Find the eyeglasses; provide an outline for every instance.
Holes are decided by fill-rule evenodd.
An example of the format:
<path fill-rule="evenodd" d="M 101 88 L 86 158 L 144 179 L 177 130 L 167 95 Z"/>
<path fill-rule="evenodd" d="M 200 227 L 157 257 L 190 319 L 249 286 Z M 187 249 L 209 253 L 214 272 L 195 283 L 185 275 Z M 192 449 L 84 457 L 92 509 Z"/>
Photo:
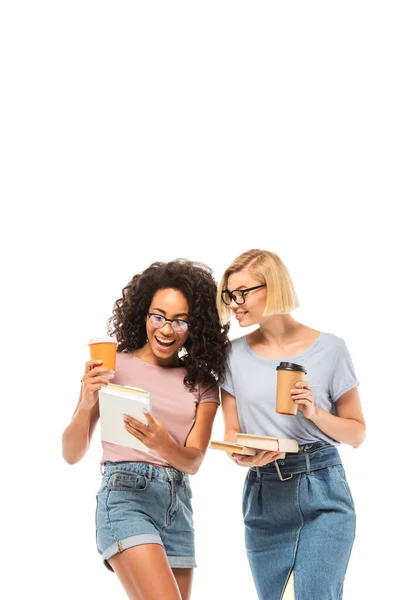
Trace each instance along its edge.
<path fill-rule="evenodd" d="M 241 305 L 245 303 L 247 293 L 254 290 L 259 289 L 266 286 L 266 284 L 256 286 L 240 290 L 234 290 L 230 291 L 227 289 L 223 290 L 221 295 L 224 303 L 229 306 L 233 300 L 237 305 Z"/>
<path fill-rule="evenodd" d="M 161 315 L 153 313 L 148 313 L 148 317 L 149 317 L 152 325 L 156 328 L 162 328 L 167 322 L 171 323 L 171 326 L 174 331 L 178 333 L 183 333 L 187 331 L 189 327 L 189 323 L 187 321 L 175 319 L 169 319 Z"/>

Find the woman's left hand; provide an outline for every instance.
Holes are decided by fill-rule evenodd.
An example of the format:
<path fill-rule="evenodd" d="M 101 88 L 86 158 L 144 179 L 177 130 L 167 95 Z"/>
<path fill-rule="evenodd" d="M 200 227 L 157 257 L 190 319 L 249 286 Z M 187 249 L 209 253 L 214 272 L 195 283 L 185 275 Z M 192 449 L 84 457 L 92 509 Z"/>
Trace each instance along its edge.
<path fill-rule="evenodd" d="M 128 415 L 124 415 L 124 425 L 126 430 L 132 435 L 143 443 L 147 447 L 152 450 L 161 451 L 166 445 L 172 441 L 171 437 L 160 421 L 144 410 L 144 413 L 149 425 L 145 425 L 136 419 Z"/>
<path fill-rule="evenodd" d="M 305 381 L 301 381 L 295 384 L 296 388 L 291 390 L 292 398 L 302 412 L 306 418 L 311 419 L 315 416 L 316 408 L 314 402 L 314 394 L 311 388 L 309 383 Z"/>

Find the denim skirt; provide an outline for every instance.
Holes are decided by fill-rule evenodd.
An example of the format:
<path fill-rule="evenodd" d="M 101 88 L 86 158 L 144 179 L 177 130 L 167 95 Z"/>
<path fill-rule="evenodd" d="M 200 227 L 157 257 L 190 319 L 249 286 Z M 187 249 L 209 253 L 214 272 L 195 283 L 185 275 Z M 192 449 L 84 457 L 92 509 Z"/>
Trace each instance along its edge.
<path fill-rule="evenodd" d="M 145 544 L 158 544 L 164 547 L 171 568 L 191 568 L 196 566 L 194 546 L 194 537 L 193 514 L 191 502 L 192 493 L 188 475 L 173 468 L 158 467 L 147 463 L 133 462 L 106 462 L 100 489 L 96 497 L 97 502 L 96 513 L 96 538 L 97 548 L 107 568 L 112 569 L 107 561 L 112 556 L 134 546 Z"/>
<path fill-rule="evenodd" d="M 300 447 L 300 452 L 265 466 L 250 468 L 245 481 L 242 505 L 245 529 L 245 541 L 247 554 L 259 600 L 280 600 L 291 572 L 293 569 L 295 600 L 341 600 L 343 595 L 343 583 L 355 535 L 355 512 L 354 505 L 339 454 L 336 447 L 320 442 Z"/>

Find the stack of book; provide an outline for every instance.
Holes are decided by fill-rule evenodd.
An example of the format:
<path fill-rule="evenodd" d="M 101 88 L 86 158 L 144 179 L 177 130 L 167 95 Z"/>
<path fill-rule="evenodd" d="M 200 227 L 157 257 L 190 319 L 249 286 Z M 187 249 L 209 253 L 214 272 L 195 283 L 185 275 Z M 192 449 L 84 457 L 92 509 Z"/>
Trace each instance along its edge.
<path fill-rule="evenodd" d="M 260 451 L 264 450 L 283 453 L 296 453 L 300 450 L 296 439 L 273 437 L 275 436 L 265 436 L 242 433 L 236 433 L 236 442 L 228 441 L 210 441 L 209 447 L 212 449 L 222 450 L 227 452 L 250 456 L 253 456 Z"/>

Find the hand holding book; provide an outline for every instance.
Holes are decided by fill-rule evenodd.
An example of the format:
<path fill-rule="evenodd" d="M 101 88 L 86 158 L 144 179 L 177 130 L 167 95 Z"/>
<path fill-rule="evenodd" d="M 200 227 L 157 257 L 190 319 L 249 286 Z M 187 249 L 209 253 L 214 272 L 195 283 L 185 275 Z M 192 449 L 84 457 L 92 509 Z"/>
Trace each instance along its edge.
<path fill-rule="evenodd" d="M 148 415 L 152 410 L 150 393 L 142 389 L 108 383 L 108 385 L 100 389 L 99 394 L 99 402 L 101 433 L 101 437 L 102 441 L 108 442 L 147 452 L 149 451 L 149 447 L 142 442 L 143 432 L 142 428 L 146 430 L 148 421 L 144 412 L 145 409 Z M 127 416 L 132 430 L 128 431 L 125 425 Z M 133 435 L 132 431 L 137 432 L 137 435 Z"/>
<path fill-rule="evenodd" d="M 147 421 L 147 424 L 143 424 L 135 418 L 128 415 L 124 414 L 124 425 L 126 430 L 149 449 L 158 451 L 160 454 L 171 440 L 171 436 L 159 420 L 152 416 L 147 410 L 143 410 L 143 413 Z"/>
<path fill-rule="evenodd" d="M 236 442 L 231 442 L 211 441 L 209 446 L 213 449 L 222 450 L 231 453 L 231 457 L 240 465 L 248 467 L 259 466 L 263 466 L 280 458 L 284 458 L 286 452 L 290 452 L 297 453 L 299 449 L 297 441 L 293 439 L 282 438 L 241 433 L 236 433 Z"/>
<path fill-rule="evenodd" d="M 245 456 L 233 453 L 232 458 L 238 465 L 247 467 L 264 466 L 281 458 L 285 458 L 285 453 L 280 452 L 268 451 L 260 451 L 254 456 Z"/>

